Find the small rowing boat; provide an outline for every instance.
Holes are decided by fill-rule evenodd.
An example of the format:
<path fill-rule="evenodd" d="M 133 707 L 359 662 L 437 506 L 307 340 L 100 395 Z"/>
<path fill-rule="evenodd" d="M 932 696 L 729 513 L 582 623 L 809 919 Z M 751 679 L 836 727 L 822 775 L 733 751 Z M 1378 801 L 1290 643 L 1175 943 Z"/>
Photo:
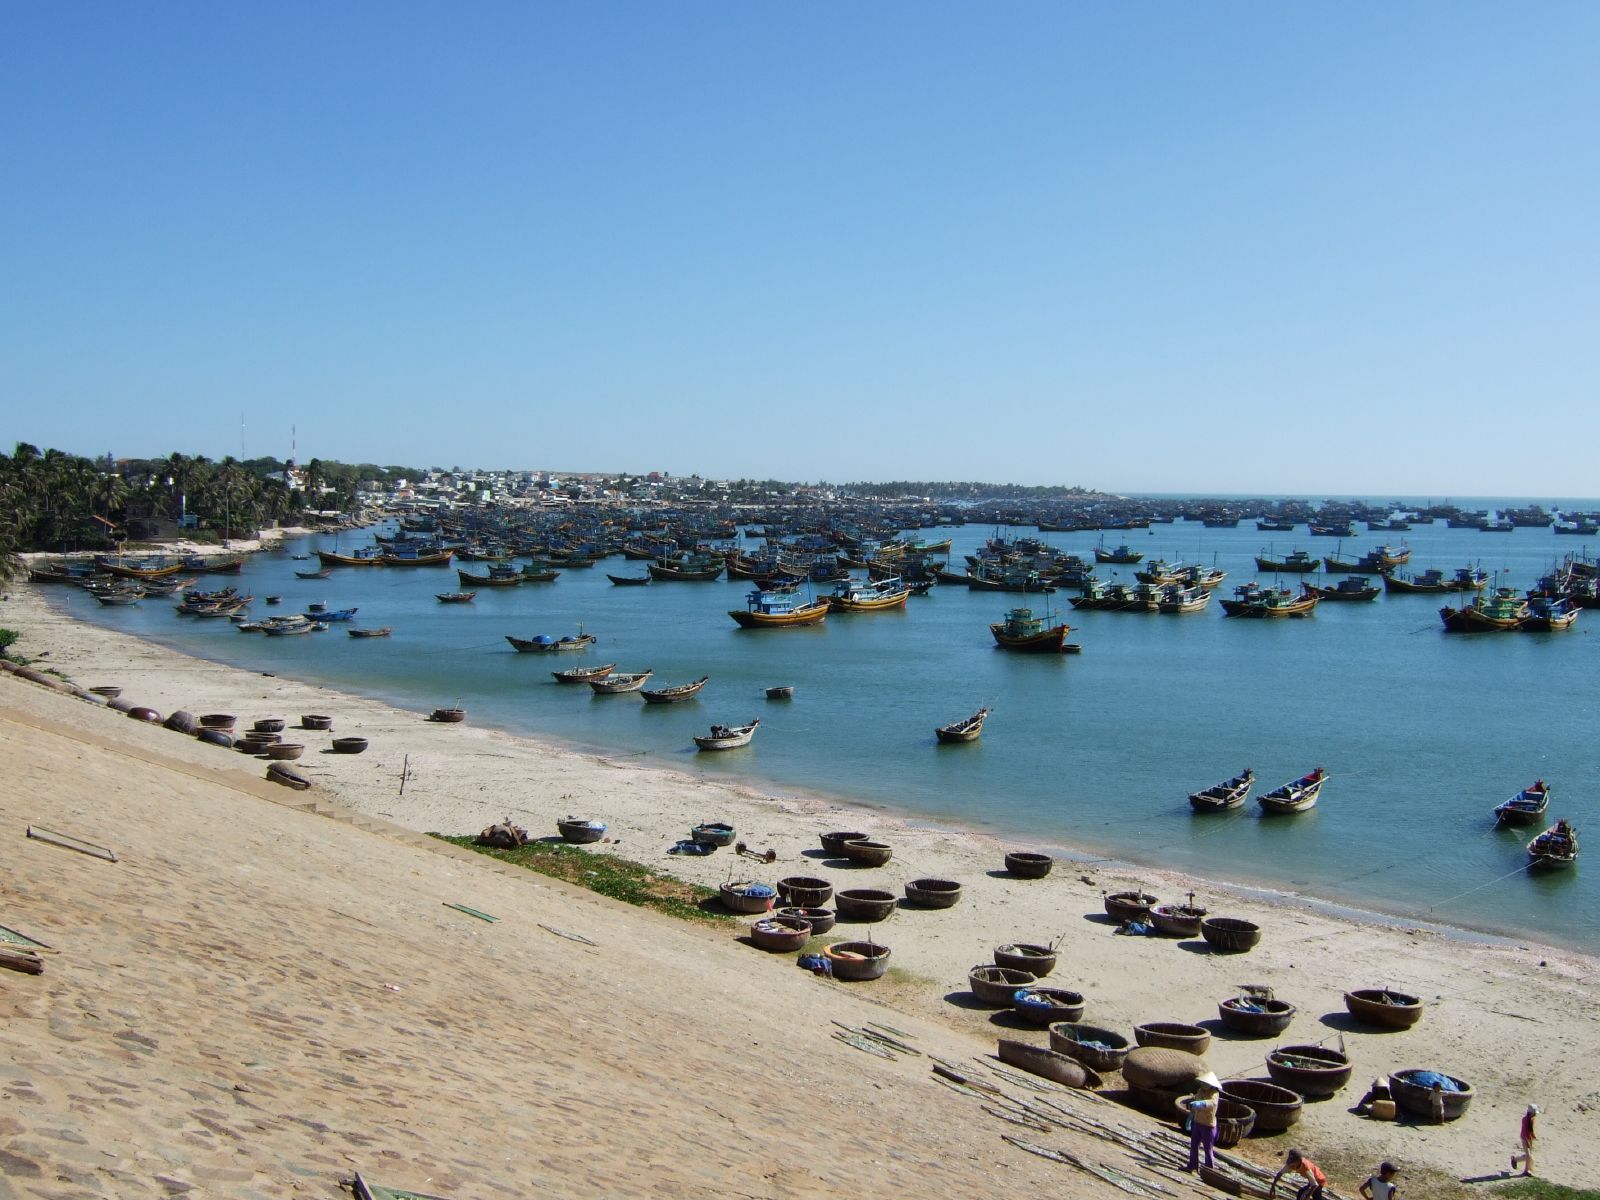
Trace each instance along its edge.
<path fill-rule="evenodd" d="M 710 735 L 694 735 L 694 741 L 700 751 L 715 751 L 728 750 L 748 745 L 760 723 L 758 718 L 746 725 L 733 727 L 722 725 L 711 725 Z"/>
<path fill-rule="evenodd" d="M 1229 779 L 1190 795 L 1188 800 L 1197 812 L 1218 812 L 1234 809 L 1243 805 L 1253 785 L 1255 776 L 1252 769 L 1247 767 L 1244 771 Z"/>
<path fill-rule="evenodd" d="M 1572 868 L 1575 864 L 1579 849 L 1576 831 L 1564 818 L 1531 840 L 1527 846 L 1530 870 L 1552 870 Z"/>
<path fill-rule="evenodd" d="M 617 694 L 641 690 L 653 673 L 650 668 L 636 673 L 613 673 L 604 677 L 592 678 L 585 680 L 596 694 Z"/>
<path fill-rule="evenodd" d="M 1257 800 L 1265 813 L 1295 813 L 1305 811 L 1315 806 L 1322 787 L 1328 777 L 1322 768 L 1318 767 L 1308 774 L 1261 795 Z"/>
<path fill-rule="evenodd" d="M 936 735 L 939 743 L 961 743 L 975 741 L 981 734 L 986 720 L 991 710 L 985 707 L 968 717 L 956 722 L 936 728 Z"/>
<path fill-rule="evenodd" d="M 641 689 L 641 695 L 648 704 L 669 704 L 693 699 L 704 688 L 710 676 L 703 676 L 699 679 L 689 683 L 655 690 Z"/>
<path fill-rule="evenodd" d="M 615 663 L 584 667 L 579 667 L 568 670 L 551 672 L 557 683 L 568 684 L 582 683 L 592 679 L 601 678 L 611 674 L 615 669 Z"/>
<path fill-rule="evenodd" d="M 1550 795 L 1549 786 L 1540 778 L 1532 785 L 1521 790 L 1515 795 L 1495 808 L 1494 813 L 1498 825 L 1521 826 L 1533 825 L 1544 817 L 1548 808 Z"/>

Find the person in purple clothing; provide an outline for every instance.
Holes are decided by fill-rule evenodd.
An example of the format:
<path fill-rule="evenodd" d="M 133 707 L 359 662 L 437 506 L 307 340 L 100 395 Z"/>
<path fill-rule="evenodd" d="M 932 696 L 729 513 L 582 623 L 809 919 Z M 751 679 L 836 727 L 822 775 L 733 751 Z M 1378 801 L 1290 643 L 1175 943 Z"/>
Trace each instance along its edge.
<path fill-rule="evenodd" d="M 1197 1081 L 1195 1094 L 1181 1101 L 1189 1120 L 1190 1141 L 1189 1158 L 1185 1170 L 1191 1172 L 1198 1171 L 1202 1156 L 1206 1167 L 1215 1169 L 1214 1147 L 1216 1140 L 1220 1094 L 1216 1084 L 1206 1079 Z"/>

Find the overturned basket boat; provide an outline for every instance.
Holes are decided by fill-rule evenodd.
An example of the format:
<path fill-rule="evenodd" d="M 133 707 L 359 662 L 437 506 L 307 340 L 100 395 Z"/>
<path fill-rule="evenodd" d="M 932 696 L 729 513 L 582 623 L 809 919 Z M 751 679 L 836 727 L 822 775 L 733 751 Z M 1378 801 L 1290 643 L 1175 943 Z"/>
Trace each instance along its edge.
<path fill-rule="evenodd" d="M 1104 905 L 1107 914 L 1119 921 L 1147 921 L 1152 906 L 1159 902 L 1154 895 L 1140 891 L 1128 891 L 1105 894 Z"/>
<path fill-rule="evenodd" d="M 1348 1083 L 1353 1071 L 1353 1065 L 1345 1054 L 1327 1047 L 1297 1044 L 1277 1047 L 1269 1053 L 1266 1060 L 1268 1072 L 1273 1082 L 1309 1097 L 1329 1097 Z"/>
<path fill-rule="evenodd" d="M 599 841 L 607 831 L 607 825 L 597 820 L 569 817 L 557 821 L 558 832 L 565 842 L 576 844 L 586 844 Z"/>
<path fill-rule="evenodd" d="M 892 893 L 874 889 L 847 889 L 836 893 L 834 899 L 838 920 L 871 923 L 882 921 L 893 915 L 898 906 L 898 900 Z"/>
<path fill-rule="evenodd" d="M 1042 978 L 1050 974 L 1057 964 L 1057 953 L 1052 947 L 1037 944 L 1021 943 L 1009 943 L 997 947 L 993 954 L 996 966 L 1026 971 L 1038 978 Z"/>
<path fill-rule="evenodd" d="M 1149 909 L 1149 920 L 1158 932 L 1166 936 L 1191 938 L 1202 934 L 1202 923 L 1207 914 L 1206 908 L 1172 904 L 1157 904 Z"/>
<path fill-rule="evenodd" d="M 724 822 L 709 822 L 694 826 L 691 830 L 691 838 L 696 843 L 721 847 L 726 847 L 732 844 L 736 835 L 735 826 Z"/>
<path fill-rule="evenodd" d="M 1031 986 L 1018 989 L 1013 995 L 1013 1008 L 1020 1017 L 1034 1025 L 1045 1026 L 1062 1022 L 1077 1022 L 1082 1018 L 1086 1001 L 1081 993 L 1065 989 Z"/>
<path fill-rule="evenodd" d="M 1132 1047 L 1128 1039 L 1110 1030 L 1074 1022 L 1060 1022 L 1050 1026 L 1049 1032 L 1051 1048 L 1077 1060 L 1098 1071 L 1107 1072 L 1119 1070 Z"/>
<path fill-rule="evenodd" d="M 811 937 L 813 932 L 809 922 L 797 918 L 774 915 L 754 922 L 751 927 L 751 938 L 760 948 L 774 952 L 790 952 L 800 950 Z"/>
<path fill-rule="evenodd" d="M 1035 977 L 1026 971 L 981 964 L 970 969 L 968 977 L 969 989 L 980 1003 L 996 1008 L 1009 1008 L 1013 1006 L 1016 990 L 1036 983 Z"/>
<path fill-rule="evenodd" d="M 1235 1032 L 1254 1037 L 1274 1036 L 1284 1031 L 1292 1021 L 1297 1011 L 1297 1007 L 1283 1000 L 1242 995 L 1227 999 L 1219 1003 L 1219 1016 L 1224 1026 Z"/>
<path fill-rule="evenodd" d="M 1364 1023 L 1397 1030 L 1411 1028 L 1419 1022 L 1423 1014 L 1423 1004 L 1419 997 L 1387 989 L 1359 989 L 1344 993 L 1345 1004 L 1351 1016 Z"/>
<path fill-rule="evenodd" d="M 833 910 L 823 907 L 787 906 L 775 909 L 774 916 L 804 920 L 810 925 L 813 935 L 821 935 L 830 931 L 836 923 L 836 915 Z"/>
<path fill-rule="evenodd" d="M 1260 927 L 1246 920 L 1223 917 L 1207 917 L 1202 920 L 1201 932 L 1207 942 L 1214 950 L 1227 953 L 1240 953 L 1249 951 L 1259 943 L 1261 935 Z"/>
<path fill-rule="evenodd" d="M 833 898 L 834 890 L 828 881 L 813 877 L 796 876 L 783 878 L 778 881 L 777 888 L 780 899 L 784 904 L 809 907 L 819 907 L 825 905 Z"/>
<path fill-rule="evenodd" d="M 1444 1120 L 1451 1121 L 1464 1115 L 1474 1095 L 1473 1087 L 1464 1080 L 1431 1070 L 1411 1068 L 1392 1073 L 1389 1077 L 1390 1091 L 1396 1104 L 1407 1112 L 1419 1117 L 1432 1117 L 1433 1082 L 1437 1081 L 1444 1085 L 1441 1089 L 1444 1103 Z"/>
<path fill-rule="evenodd" d="M 732 881 L 720 885 L 719 897 L 724 907 L 739 913 L 764 913 L 772 909 L 776 896 L 775 889 L 768 885 L 753 881 Z"/>
<path fill-rule="evenodd" d="M 1006 871 L 1017 877 L 1033 879 L 1042 878 L 1049 874 L 1055 861 L 1050 855 L 1033 852 L 1010 852 L 1005 855 L 1004 863 Z"/>
<path fill-rule="evenodd" d="M 844 843 L 843 850 L 846 857 L 851 861 L 865 866 L 876 867 L 886 865 L 892 857 L 892 847 L 886 843 L 868 839 L 856 839 Z"/>
<path fill-rule="evenodd" d="M 846 941 L 832 944 L 825 948 L 824 953 L 830 964 L 834 978 L 847 981 L 864 981 L 878 979 L 887 971 L 891 952 L 889 947 L 869 941 Z"/>
<path fill-rule="evenodd" d="M 1148 1022 L 1134 1027 L 1135 1039 L 1141 1047 L 1154 1047 L 1178 1050 L 1194 1055 L 1202 1055 L 1210 1048 L 1211 1032 L 1202 1027 L 1178 1022 Z"/>
<path fill-rule="evenodd" d="M 953 907 L 961 898 L 962 885 L 954 881 L 939 879 L 924 878 L 906 882 L 904 886 L 906 903 L 916 907 L 941 909 Z"/>
<path fill-rule="evenodd" d="M 1303 1102 L 1299 1093 L 1267 1081 L 1251 1079 L 1223 1081 L 1221 1091 L 1224 1097 L 1246 1104 L 1256 1112 L 1254 1132 L 1261 1134 L 1282 1132 L 1296 1123 L 1302 1114 Z"/>
<path fill-rule="evenodd" d="M 1103 1080 L 1095 1071 L 1077 1060 L 1053 1050 L 1012 1039 L 999 1039 L 997 1053 L 1002 1062 L 1070 1088 L 1095 1089 L 1103 1085 Z"/>
<path fill-rule="evenodd" d="M 820 834 L 820 841 L 823 849 L 832 855 L 841 856 L 845 853 L 845 843 L 849 841 L 867 839 L 871 836 L 865 832 L 851 831 L 838 831 Z"/>

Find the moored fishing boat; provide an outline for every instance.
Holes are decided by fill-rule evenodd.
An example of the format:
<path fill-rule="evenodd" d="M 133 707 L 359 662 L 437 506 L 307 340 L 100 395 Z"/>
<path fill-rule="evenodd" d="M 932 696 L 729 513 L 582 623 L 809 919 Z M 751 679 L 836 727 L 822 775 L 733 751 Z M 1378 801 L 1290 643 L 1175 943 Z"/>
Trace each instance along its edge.
<path fill-rule="evenodd" d="M 1522 632 L 1559 632 L 1571 629 L 1575 623 L 1580 609 L 1569 600 L 1563 597 L 1534 596 L 1528 600 L 1529 614 L 1517 628 Z"/>
<path fill-rule="evenodd" d="M 805 600 L 796 592 L 758 590 L 747 593 L 747 611 L 729 610 L 728 614 L 742 628 L 781 628 L 813 625 L 823 622 L 831 609 L 826 599 Z"/>
<path fill-rule="evenodd" d="M 449 565 L 455 553 L 453 547 L 433 550 L 413 550 L 396 552 L 392 551 L 381 554 L 380 560 L 383 565 L 412 567 L 443 566 Z"/>
<path fill-rule="evenodd" d="M 584 667 L 579 667 L 561 671 L 553 671 L 552 676 L 558 683 L 567 684 L 573 684 L 586 682 L 592 679 L 601 678 L 611 674 L 615 669 L 615 663 Z"/>
<path fill-rule="evenodd" d="M 1275 558 L 1266 553 L 1254 557 L 1258 570 L 1285 573 L 1309 574 L 1315 572 L 1321 568 L 1321 561 L 1306 551 L 1296 549 L 1283 558 Z"/>
<path fill-rule="evenodd" d="M 1548 808 L 1550 796 L 1549 786 L 1541 779 L 1537 779 L 1534 784 L 1521 790 L 1515 795 L 1495 808 L 1494 815 L 1498 824 L 1509 826 L 1525 826 L 1534 824 L 1544 817 Z"/>
<path fill-rule="evenodd" d="M 471 603 L 476 595 L 476 591 L 458 591 L 456 592 L 437 593 L 436 598 L 440 603 L 452 604 Z"/>
<path fill-rule="evenodd" d="M 1566 869 L 1575 865 L 1579 850 L 1577 832 L 1564 818 L 1531 840 L 1527 845 L 1530 870 L 1553 870 Z"/>
<path fill-rule="evenodd" d="M 1061 653 L 1064 647 L 1064 638 L 1071 628 L 1064 622 L 1055 622 L 1050 614 L 1036 618 L 1030 608 L 1016 608 L 1008 610 L 1003 621 L 990 624 L 991 633 L 999 647 L 1006 650 L 1035 653 Z"/>
<path fill-rule="evenodd" d="M 304 580 L 316 580 L 327 579 L 331 577 L 333 572 L 331 568 L 324 567 L 318 570 L 305 572 L 296 570 L 294 573 L 297 578 Z"/>
<path fill-rule="evenodd" d="M 1195 811 L 1206 812 L 1224 811 L 1242 806 L 1252 788 L 1255 777 L 1252 769 L 1248 767 L 1234 777 L 1189 795 L 1189 800 Z"/>
<path fill-rule="evenodd" d="M 988 707 L 983 707 L 969 717 L 935 729 L 936 737 L 940 743 L 957 743 L 974 741 L 981 735 L 985 722 L 991 711 Z"/>
<path fill-rule="evenodd" d="M 1177 583 L 1162 585 L 1156 592 L 1156 611 L 1162 614 L 1177 615 L 1199 612 L 1208 607 L 1211 595 L 1211 590 L 1199 585 L 1189 586 Z"/>
<path fill-rule="evenodd" d="M 1140 563 L 1145 557 L 1143 553 L 1132 549 L 1128 544 L 1124 543 L 1109 551 L 1102 543 L 1094 548 L 1095 563 L 1112 564 L 1123 564 L 1128 565 Z"/>
<path fill-rule="evenodd" d="M 746 725 L 730 727 L 723 725 L 712 725 L 709 735 L 694 735 L 693 740 L 700 751 L 715 751 L 728 750 L 748 745 L 760 723 L 760 719 L 756 718 Z"/>
<path fill-rule="evenodd" d="M 826 601 L 830 609 L 837 612 L 856 613 L 883 611 L 905 607 L 911 590 L 897 576 L 864 583 L 851 579 L 841 581 Z"/>
<path fill-rule="evenodd" d="M 1375 600 L 1380 593 L 1380 589 L 1377 585 L 1368 583 L 1364 577 L 1353 575 L 1341 580 L 1333 586 L 1304 585 L 1321 600 L 1362 602 Z"/>
<path fill-rule="evenodd" d="M 641 688 L 641 695 L 648 704 L 669 704 L 693 699 L 705 686 L 710 676 L 703 676 L 697 680 L 685 684 L 654 690 Z"/>
<path fill-rule="evenodd" d="M 1448 578 L 1440 569 L 1433 568 L 1408 576 L 1397 573 L 1388 573 L 1383 576 L 1385 591 L 1392 593 L 1413 593 L 1432 594 L 1454 592 L 1482 591 L 1488 581 L 1488 572 L 1470 567 L 1457 568 Z"/>
<path fill-rule="evenodd" d="M 607 574 L 607 578 L 614 586 L 643 586 L 648 585 L 652 582 L 652 578 L 648 573 L 641 576 L 622 576 Z"/>
<path fill-rule="evenodd" d="M 1446 631 L 1455 633 L 1502 632 L 1517 630 L 1530 614 L 1527 602 L 1511 587 L 1499 587 L 1490 595 L 1479 595 L 1471 603 L 1460 608 L 1448 606 L 1440 609 L 1440 616 Z"/>
<path fill-rule="evenodd" d="M 1322 787 L 1328 777 L 1323 768 L 1317 767 L 1310 773 L 1259 796 L 1258 803 L 1265 813 L 1294 813 L 1308 810 L 1316 804 Z"/>
<path fill-rule="evenodd" d="M 647 669 L 641 672 L 625 673 L 612 673 L 603 677 L 589 678 L 585 680 L 595 694 L 619 694 L 641 690 L 653 673 L 653 669 Z"/>
<path fill-rule="evenodd" d="M 1253 582 L 1236 587 L 1236 598 L 1221 600 L 1225 616 L 1252 618 L 1298 618 L 1312 615 L 1320 598 L 1308 585 L 1302 584 L 1299 595 L 1284 587 L 1263 588 Z"/>
<path fill-rule="evenodd" d="M 342 566 L 378 566 L 383 564 L 382 552 L 376 547 L 371 547 L 352 554 L 344 554 L 339 552 L 320 549 L 315 551 L 323 567 Z"/>
<path fill-rule="evenodd" d="M 389 637 L 393 631 L 392 627 L 377 627 L 379 628 L 364 629 L 352 628 L 346 631 L 352 638 L 382 638 Z"/>
<path fill-rule="evenodd" d="M 463 585 L 489 587 L 509 587 L 516 586 L 524 582 L 525 578 L 520 568 L 499 564 L 493 564 L 486 573 L 480 574 L 457 568 L 458 578 Z"/>
<path fill-rule="evenodd" d="M 544 634 L 531 639 L 518 638 L 512 635 L 505 635 L 508 642 L 519 652 L 555 652 L 583 650 L 597 642 L 597 635 L 583 633 L 580 626 L 580 633 L 576 635 L 564 635 L 558 639 Z"/>

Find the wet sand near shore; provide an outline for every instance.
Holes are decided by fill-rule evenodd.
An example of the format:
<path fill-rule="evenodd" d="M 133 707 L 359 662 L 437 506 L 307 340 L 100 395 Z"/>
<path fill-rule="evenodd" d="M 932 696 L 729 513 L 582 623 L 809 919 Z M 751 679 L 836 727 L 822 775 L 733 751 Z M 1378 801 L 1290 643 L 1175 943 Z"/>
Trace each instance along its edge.
<path fill-rule="evenodd" d="M 805 796 L 771 797 L 654 767 L 567 752 L 485 729 L 429 724 L 420 713 L 207 662 L 62 616 L 21 586 L 0 609 L 0 624 L 25 633 L 17 649 L 83 685 L 121 684 L 126 697 L 163 711 L 334 716 L 334 733 L 369 737 L 372 750 L 356 758 L 320 753 L 330 734 L 304 733 L 311 799 L 412 830 L 469 833 L 509 816 L 541 837 L 569 812 L 609 823 L 607 850 L 713 887 L 726 879 L 819 875 L 836 885 L 900 890 L 909 878 L 957 879 L 964 898 L 948 911 L 901 910 L 872 933 L 893 948 L 896 973 L 877 985 L 827 985 L 735 941 L 735 929 L 705 929 L 617 906 L 546 880 L 514 880 L 486 867 L 262 802 L 259 763 L 10 679 L 0 680 L 7 761 L 24 765 L 28 786 L 6 790 L 9 825 L 60 822 L 134 836 L 162 867 L 147 880 L 160 895 L 89 891 L 74 919 L 72 888 L 44 907 L 57 935 L 77 924 L 115 929 L 125 948 L 100 963 L 107 974 L 148 969 L 141 1019 L 148 1024 L 166 958 L 128 915 L 161 913 L 158 925 L 181 945 L 212 938 L 182 970 L 201 1004 L 215 964 L 269 945 L 267 974 L 295 983 L 297 954 L 332 955 L 380 984 L 355 984 L 337 969 L 301 984 L 318 1020 L 347 1021 L 376 1040 L 389 1076 L 430 1069 L 414 1044 L 402 1070 L 392 1031 L 371 1029 L 369 1008 L 422 981 L 438 1018 L 460 1013 L 451 1031 L 406 1027 L 469 1057 L 476 1075 L 443 1087 L 447 1107 L 471 1109 L 474 1089 L 498 1090 L 496 1043 L 519 1040 L 518 1004 L 549 1055 L 570 1019 L 582 1064 L 607 1057 L 606 1040 L 634 1036 L 619 1053 L 649 1079 L 619 1083 L 619 1094 L 687 1086 L 690 1096 L 635 1119 L 661 1123 L 666 1139 L 706 1136 L 700 1087 L 731 1089 L 732 1141 L 790 1162 L 776 1146 L 795 1126 L 760 1116 L 762 1086 L 833 1088 L 886 1071 L 920 1081 L 925 1068 L 879 1064 L 828 1039 L 818 1005 L 893 1005 L 890 1023 L 949 1040 L 956 1058 L 992 1048 L 995 1033 L 1042 1042 L 967 1004 L 965 973 L 1005 941 L 1061 942 L 1061 963 L 1047 982 L 1086 993 L 1086 1021 L 1128 1033 L 1138 1021 L 1216 1022 L 1216 1003 L 1246 983 L 1269 985 L 1300 1009 L 1282 1043 L 1343 1042 L 1356 1078 L 1336 1099 L 1309 1105 L 1292 1139 L 1324 1158 L 1369 1166 L 1384 1158 L 1454 1177 L 1498 1171 L 1527 1102 L 1542 1105 L 1540 1174 L 1579 1186 L 1600 1184 L 1600 1166 L 1582 1150 L 1597 1095 L 1585 1065 L 1593 1053 L 1593 958 L 1548 948 L 1464 938 L 1407 924 L 1362 922 L 1305 904 L 1144 870 L 1136 881 L 1168 901 L 1192 891 L 1213 911 L 1261 924 L 1262 944 L 1246 956 L 1206 954 L 1203 943 L 1115 935 L 1101 897 L 1135 882 L 1108 865 L 1062 861 L 1044 881 L 1006 878 L 1002 846 L 977 833 L 927 827 Z M 924 1168 L 947 1185 L 963 1161 L 939 1162 L 955 1126 L 977 1157 L 1005 1165 L 1009 1185 L 1045 1180 L 1070 1189 L 1060 1169 L 1004 1148 L 996 1129 L 960 1119 L 974 1110 L 923 1111 L 937 1089 L 866 1087 L 861 1105 L 905 1103 L 904 1187 Z M 1469 1079 L 1478 1092 L 1466 1119 L 1440 1127 L 1369 1122 L 1347 1111 L 1373 1076 L 1424 1066 Z M 605 919 L 606 945 L 626 945 L 637 961 L 584 964 L 587 947 L 522 930 L 515 950 L 493 948 L 506 926 L 460 920 L 435 897 L 515 912 L 532 894 L 563 909 L 550 925 Z M 736 1183 L 734 1154 L 712 1190 L 665 1164 L 662 1189 L 618 1190 L 631 1173 L 560 1194 L 802 1195 L 843 1152 L 834 1134 L 794 1156 L 794 1180 Z M 1342 992 L 1377 985 L 1417 993 L 1428 1003 L 1422 1024 L 1404 1033 L 1373 1033 L 1345 1016 Z M 234 978 L 235 1008 L 199 1017 L 196 1044 L 215 1056 L 233 1035 L 259 1047 L 283 1009 L 248 1002 L 249 980 Z M 339 1057 L 358 1040 L 320 1059 L 295 1088 L 306 1103 L 367 1104 L 357 1059 Z M 771 867 L 723 851 L 704 858 L 667 857 L 666 847 L 702 820 L 730 820 L 749 845 L 778 852 Z M 845 869 L 818 850 L 818 832 L 859 827 L 894 844 L 895 860 L 880 870 Z M 1267 1042 L 1216 1039 L 1207 1058 L 1220 1076 L 1263 1076 Z M 483 1002 L 456 995 L 461 953 L 488 949 L 508 974 L 486 982 Z M 623 1158 L 641 1153 L 615 1126 L 629 1122 L 625 1100 L 608 1119 L 578 1103 L 574 1119 Z M 53 850 L 37 868 L 88 888 L 98 863 Z M 83 1021 L 21 994 L 9 976 L 3 994 L 37 1020 Z M 465 1195 L 496 1194 L 442 1155 L 437 1170 Z M 408 1096 L 405 1125 L 416 1137 L 429 1101 L 424 1088 Z M 90 965 L 77 951 L 51 959 L 49 981 Z M 836 1116 L 827 1123 L 863 1154 L 872 1137 Z M 509 1137 L 510 1125 L 486 1118 L 459 1138 Z M 182 767 L 130 764 L 123 742 Z M 579 1094 L 584 1075 L 566 1054 L 557 1076 Z M 224 855 L 216 839 L 249 837 L 250 857 Z M 151 1037 L 136 1020 L 96 1014 L 95 1020 Z M 1291 1143 L 1282 1137 L 1251 1143 L 1264 1160 Z M 263 1140 L 292 1160 L 286 1126 Z M 488 1173 L 517 1194 L 531 1176 Z M 34 1078 L 8 1043 L 12 1078 Z M 395 1183 L 451 1194 L 408 1173 Z M 217 788 L 228 789 L 227 819 L 218 823 Z M 426 964 L 408 986 L 403 962 Z M 762 1046 L 744 1053 L 734 1028 Z M 285 1027 L 300 1039 L 316 1021 Z M 327 904 L 362 921 L 327 916 Z M 1348 1194 L 1360 1177 L 1334 1179 Z M 40 900 L 53 875 L 37 875 Z M 578 1170 L 578 1150 L 559 1169 Z"/>

